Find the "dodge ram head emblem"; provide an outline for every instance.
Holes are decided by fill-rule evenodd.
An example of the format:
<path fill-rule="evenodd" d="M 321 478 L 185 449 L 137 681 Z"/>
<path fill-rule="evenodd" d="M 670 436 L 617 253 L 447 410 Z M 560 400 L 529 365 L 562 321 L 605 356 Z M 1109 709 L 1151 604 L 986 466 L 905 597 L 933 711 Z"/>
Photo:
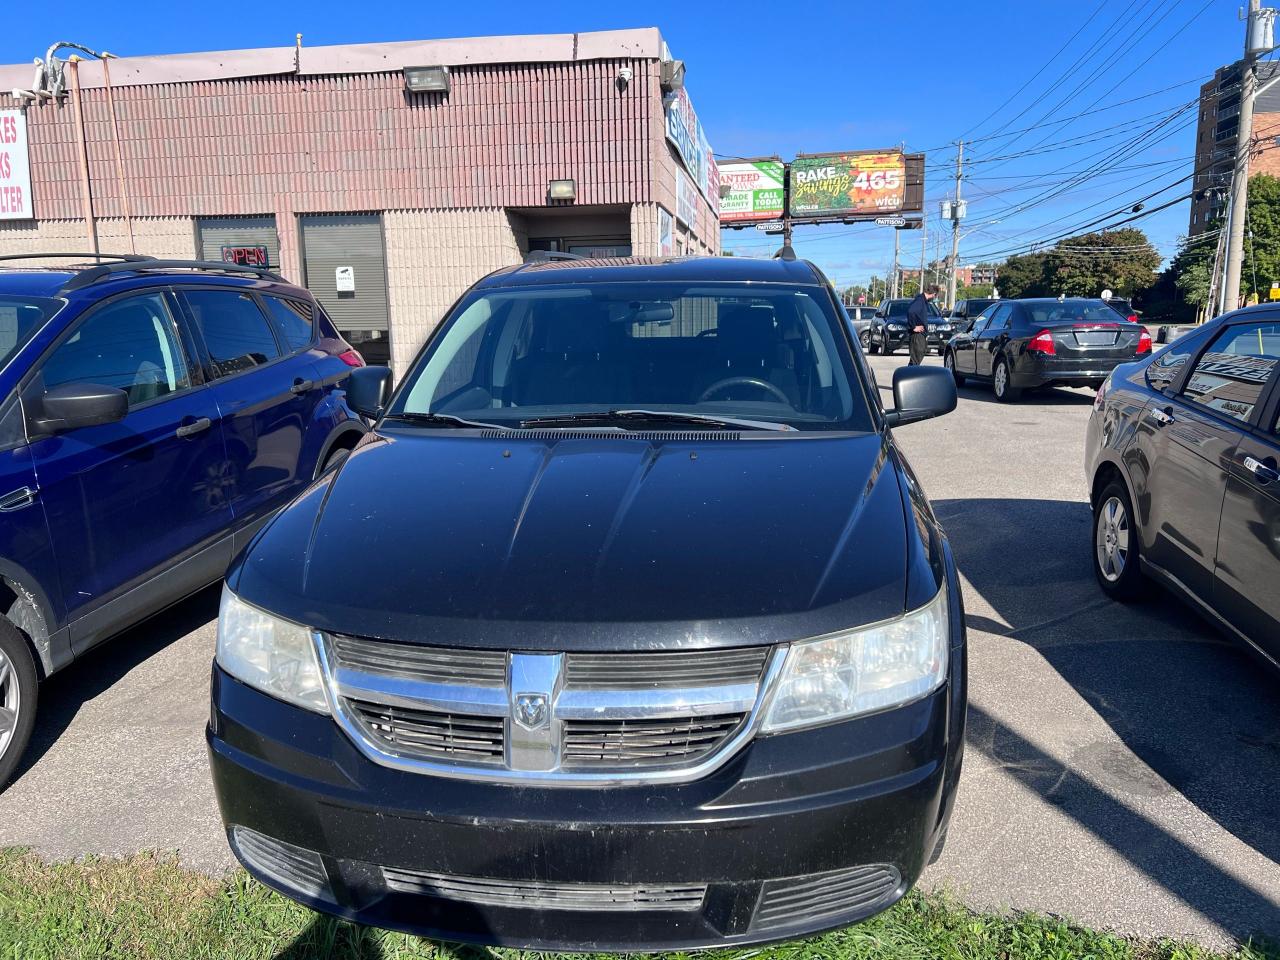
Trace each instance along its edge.
<path fill-rule="evenodd" d="M 547 726 L 549 719 L 548 698 L 545 694 L 537 693 L 520 693 L 514 697 L 515 717 L 516 721 L 523 727 L 530 730 L 535 730 Z"/>

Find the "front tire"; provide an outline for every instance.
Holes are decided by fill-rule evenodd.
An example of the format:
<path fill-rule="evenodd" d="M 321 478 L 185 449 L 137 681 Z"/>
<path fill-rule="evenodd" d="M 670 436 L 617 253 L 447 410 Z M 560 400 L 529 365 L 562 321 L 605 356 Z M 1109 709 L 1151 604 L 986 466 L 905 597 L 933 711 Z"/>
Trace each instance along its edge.
<path fill-rule="evenodd" d="M 1113 599 L 1123 601 L 1138 599 L 1141 595 L 1145 584 L 1140 564 L 1140 549 L 1132 505 L 1128 492 L 1122 481 L 1113 479 L 1100 493 L 1094 508 L 1093 523 L 1093 564 L 1095 575 L 1103 592 Z"/>
<path fill-rule="evenodd" d="M 1015 402 L 1020 399 L 1022 392 L 1021 388 L 1013 387 L 1010 382 L 1010 374 L 1008 362 L 1002 356 L 996 363 L 993 376 L 993 387 L 997 400 L 1004 402 Z"/>
<path fill-rule="evenodd" d="M 944 353 L 944 366 L 952 375 L 957 387 L 963 386 L 965 382 L 965 377 L 957 372 L 955 368 L 955 356 L 950 350 Z"/>
<path fill-rule="evenodd" d="M 37 705 L 37 680 L 35 664 L 25 638 L 9 620 L 0 616 L 0 791 L 7 784 L 22 758 L 33 730 Z"/>

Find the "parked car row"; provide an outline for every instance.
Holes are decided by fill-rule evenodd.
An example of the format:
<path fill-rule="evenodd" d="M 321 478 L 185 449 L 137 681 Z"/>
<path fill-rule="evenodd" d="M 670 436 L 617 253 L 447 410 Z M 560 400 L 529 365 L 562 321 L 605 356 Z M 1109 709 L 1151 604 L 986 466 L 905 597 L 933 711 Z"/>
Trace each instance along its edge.
<path fill-rule="evenodd" d="M 354 446 L 367 430 L 345 401 L 342 384 L 362 360 L 340 336 L 310 293 L 264 271 L 227 264 L 96 257 L 93 263 L 61 269 L 0 270 L 0 789 L 16 769 L 35 722 L 38 684 L 99 643 L 221 578 L 232 558 L 280 507 Z"/>

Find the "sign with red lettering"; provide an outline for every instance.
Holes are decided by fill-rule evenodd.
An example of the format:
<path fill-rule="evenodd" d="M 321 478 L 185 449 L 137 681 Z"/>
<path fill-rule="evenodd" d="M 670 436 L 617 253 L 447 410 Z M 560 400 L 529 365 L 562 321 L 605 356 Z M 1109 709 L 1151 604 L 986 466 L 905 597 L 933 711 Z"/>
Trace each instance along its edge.
<path fill-rule="evenodd" d="M 229 263 L 266 269 L 269 265 L 269 253 L 267 247 L 255 245 L 222 245 L 221 250 L 222 260 Z"/>
<path fill-rule="evenodd" d="M 0 110 L 0 220 L 30 219 L 34 217 L 31 194 L 26 118 L 24 112 L 19 110 Z"/>

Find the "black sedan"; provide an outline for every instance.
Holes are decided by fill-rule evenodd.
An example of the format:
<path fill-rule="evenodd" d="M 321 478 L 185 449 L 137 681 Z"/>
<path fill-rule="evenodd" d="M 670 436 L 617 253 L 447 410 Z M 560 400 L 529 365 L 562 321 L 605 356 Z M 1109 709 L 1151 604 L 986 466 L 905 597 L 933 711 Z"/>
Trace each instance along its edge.
<path fill-rule="evenodd" d="M 1091 544 L 1096 576 L 1104 593 L 1125 601 L 1143 593 L 1148 577 L 1176 593 L 1228 633 L 1253 645 L 1272 665 L 1280 663 L 1280 425 L 1276 422 L 1280 401 L 1280 309 L 1266 305 L 1229 314 L 1184 337 L 1147 360 L 1118 367 L 1099 392 L 1087 432 L 1085 460 L 1094 518 Z"/>
<path fill-rule="evenodd" d="M 873 354 L 885 353 L 891 355 L 899 348 L 908 346 L 910 334 L 907 314 L 912 298 L 895 298 L 882 301 L 863 339 L 864 346 Z M 942 316 L 935 304 L 929 302 L 929 321 L 927 325 L 928 349 L 941 355 L 954 330 L 950 321 Z"/>
<path fill-rule="evenodd" d="M 1024 389 L 1048 386 L 1087 386 L 1096 389 L 1117 365 L 1151 352 L 1152 340 L 1144 326 L 1123 319 L 1101 299 L 1065 298 L 1051 299 L 1001 300 L 989 307 L 967 332 L 955 335 L 945 349 L 944 363 L 960 386 L 970 379 L 991 383 L 998 400 L 1005 402 L 1017 401 Z"/>

